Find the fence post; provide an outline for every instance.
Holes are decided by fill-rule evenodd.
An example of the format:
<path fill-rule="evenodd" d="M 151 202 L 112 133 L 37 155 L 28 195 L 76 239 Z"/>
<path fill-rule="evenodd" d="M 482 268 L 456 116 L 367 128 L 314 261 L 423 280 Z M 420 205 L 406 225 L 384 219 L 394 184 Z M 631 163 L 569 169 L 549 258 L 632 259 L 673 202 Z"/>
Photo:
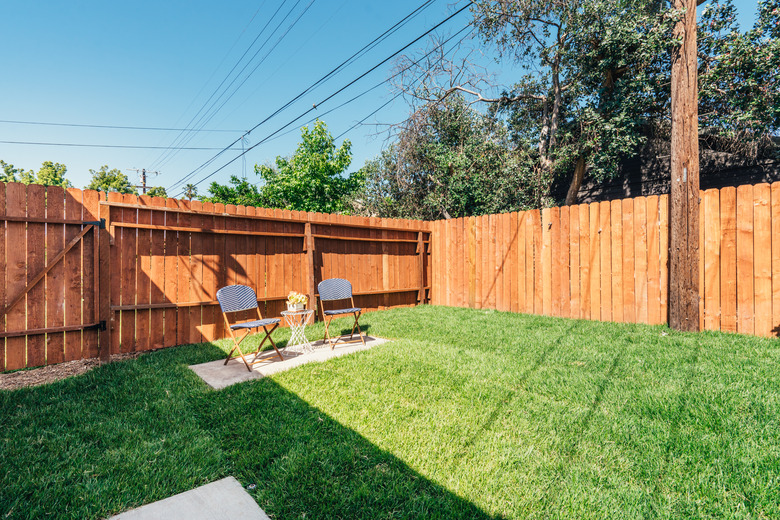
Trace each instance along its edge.
<path fill-rule="evenodd" d="M 97 257 L 94 262 L 98 273 L 99 286 L 98 291 L 98 322 L 107 324 L 105 329 L 100 329 L 98 336 L 99 357 L 102 363 L 108 361 L 111 353 L 111 345 L 112 331 L 115 326 L 113 316 L 110 309 L 111 295 L 110 290 L 111 286 L 110 277 L 111 272 L 110 257 L 110 207 L 106 204 L 99 204 L 99 218 L 105 223 L 97 231 Z M 102 203 L 105 197 L 101 196 Z"/>
<path fill-rule="evenodd" d="M 305 244 L 307 256 L 308 278 L 308 285 L 309 301 L 314 311 L 312 317 L 313 321 L 317 321 L 317 312 L 315 288 L 315 280 L 314 251 L 315 246 L 311 228 L 311 222 L 307 221 L 305 224 Z M 310 215 L 307 216 L 310 220 Z"/>

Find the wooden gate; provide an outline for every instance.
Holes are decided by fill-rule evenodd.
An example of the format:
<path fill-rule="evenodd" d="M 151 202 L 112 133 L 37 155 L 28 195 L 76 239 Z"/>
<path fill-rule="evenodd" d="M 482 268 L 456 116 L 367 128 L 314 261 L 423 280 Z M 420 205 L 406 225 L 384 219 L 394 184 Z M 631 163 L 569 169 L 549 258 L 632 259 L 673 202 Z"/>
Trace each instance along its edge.
<path fill-rule="evenodd" d="M 4 371 L 98 356 L 99 330 L 105 330 L 105 323 L 98 318 L 99 291 L 97 258 L 100 243 L 99 232 L 104 223 L 98 219 L 99 193 L 79 190 L 11 183 L 0 186 L 0 275 L 4 279 L 0 286 L 0 365 Z"/>

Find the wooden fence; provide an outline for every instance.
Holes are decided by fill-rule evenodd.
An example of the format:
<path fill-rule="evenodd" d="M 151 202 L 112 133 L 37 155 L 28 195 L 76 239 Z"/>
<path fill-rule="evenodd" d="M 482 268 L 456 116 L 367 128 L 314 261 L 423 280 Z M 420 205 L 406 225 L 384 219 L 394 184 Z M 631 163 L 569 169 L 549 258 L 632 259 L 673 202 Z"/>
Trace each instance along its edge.
<path fill-rule="evenodd" d="M 290 289 L 314 295 L 316 282 L 332 276 L 352 280 L 359 305 L 369 310 L 429 302 L 436 304 L 619 322 L 666 323 L 668 312 L 669 197 L 662 195 L 513 213 L 430 222 L 327 215 L 114 194 L 0 182 L 0 369 L 4 370 L 217 339 L 225 336 L 215 294 L 218 287 L 237 282 L 255 287 L 264 316 L 278 316 Z M 767 336 L 780 334 L 780 182 L 708 190 L 701 193 L 700 302 L 701 328 Z"/>
<path fill-rule="evenodd" d="M 661 195 L 505 214 L 433 222 L 432 303 L 437 304 L 609 321 L 660 324 L 668 321 L 669 197 Z M 711 189 L 701 193 L 700 218 L 700 316 L 702 328 L 775 337 L 780 331 L 780 183 Z"/>
<path fill-rule="evenodd" d="M 215 293 L 220 286 L 237 283 L 253 286 L 265 317 L 278 316 L 290 289 L 313 295 L 318 281 L 332 277 L 348 278 L 353 284 L 357 304 L 368 310 L 428 302 L 430 271 L 430 224 L 416 221 L 338 216 L 125 195 L 38 186 L 0 183 L 0 301 L 3 311 L 0 317 L 0 369 L 7 370 L 79 359 L 217 339 L 226 336 Z"/>

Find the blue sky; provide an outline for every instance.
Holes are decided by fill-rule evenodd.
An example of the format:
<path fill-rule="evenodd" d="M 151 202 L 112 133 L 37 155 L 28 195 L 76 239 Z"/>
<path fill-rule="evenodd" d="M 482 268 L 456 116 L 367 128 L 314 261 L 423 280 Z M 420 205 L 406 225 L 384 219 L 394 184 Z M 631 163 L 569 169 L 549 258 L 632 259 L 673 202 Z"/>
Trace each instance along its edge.
<path fill-rule="evenodd" d="M 424 3 L 420 0 L 369 1 L 361 0 L 235 0 L 229 3 L 200 0 L 113 2 L 90 0 L 57 1 L 7 0 L 0 2 L 0 63 L 3 73 L 0 100 L 0 120 L 152 128 L 182 128 L 199 119 L 198 111 L 215 91 L 219 104 L 234 93 L 202 128 L 220 132 L 197 132 L 182 146 L 215 150 L 183 150 L 171 156 L 162 149 L 103 148 L 0 143 L 0 159 L 26 169 L 38 169 L 44 160 L 67 164 L 69 178 L 77 188 L 89 183 L 89 171 L 104 165 L 121 169 L 137 182 L 135 167 L 161 172 L 147 183 L 168 188 L 208 160 L 387 29 Z M 325 99 L 466 4 L 462 1 L 435 0 L 404 26 L 327 81 L 254 130 L 243 146 L 258 146 L 219 172 L 213 173 L 240 153 L 240 143 L 191 177 L 203 194 L 212 180 L 225 183 L 230 175 L 244 175 L 254 182 L 253 164 L 271 162 L 278 155 L 292 155 L 298 142 L 302 123 L 331 109 L 387 79 L 392 73 L 393 60 L 379 67 L 325 103 Z M 400 122 L 409 109 L 386 83 L 322 118 L 336 137 L 386 103 L 390 103 L 343 137 L 352 141 L 352 171 L 380 152 L 385 142 L 384 124 Z M 170 131 L 39 125 L 0 122 L 0 141 L 152 147 L 169 147 L 181 133 Z M 753 25 L 756 2 L 736 0 L 743 30 Z M 465 27 L 470 18 L 467 10 L 443 25 L 437 34 L 450 35 Z M 315 102 L 318 106 L 268 142 L 258 143 L 311 108 Z M 225 96 L 219 99 L 219 85 L 228 86 L 237 77 Z M 499 81 L 511 82 L 511 75 L 497 70 Z M 248 60 L 271 35 L 254 59 Z M 168 196 L 179 195 L 180 189 L 173 188 Z M 426 39 L 409 49 L 421 49 Z"/>

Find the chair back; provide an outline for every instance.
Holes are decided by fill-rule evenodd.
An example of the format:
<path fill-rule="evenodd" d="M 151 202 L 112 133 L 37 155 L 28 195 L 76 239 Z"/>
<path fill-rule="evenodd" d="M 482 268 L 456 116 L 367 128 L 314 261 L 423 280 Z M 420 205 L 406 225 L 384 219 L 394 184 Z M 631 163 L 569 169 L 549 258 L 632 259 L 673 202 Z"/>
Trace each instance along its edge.
<path fill-rule="evenodd" d="M 255 309 L 258 307 L 256 293 L 252 288 L 244 285 L 229 285 L 218 290 L 216 295 L 223 313 L 245 311 L 243 310 Z"/>
<path fill-rule="evenodd" d="M 324 280 L 318 284 L 318 292 L 321 301 L 327 301 L 349 299 L 352 297 L 352 284 L 347 280 L 339 278 L 333 278 Z"/>

